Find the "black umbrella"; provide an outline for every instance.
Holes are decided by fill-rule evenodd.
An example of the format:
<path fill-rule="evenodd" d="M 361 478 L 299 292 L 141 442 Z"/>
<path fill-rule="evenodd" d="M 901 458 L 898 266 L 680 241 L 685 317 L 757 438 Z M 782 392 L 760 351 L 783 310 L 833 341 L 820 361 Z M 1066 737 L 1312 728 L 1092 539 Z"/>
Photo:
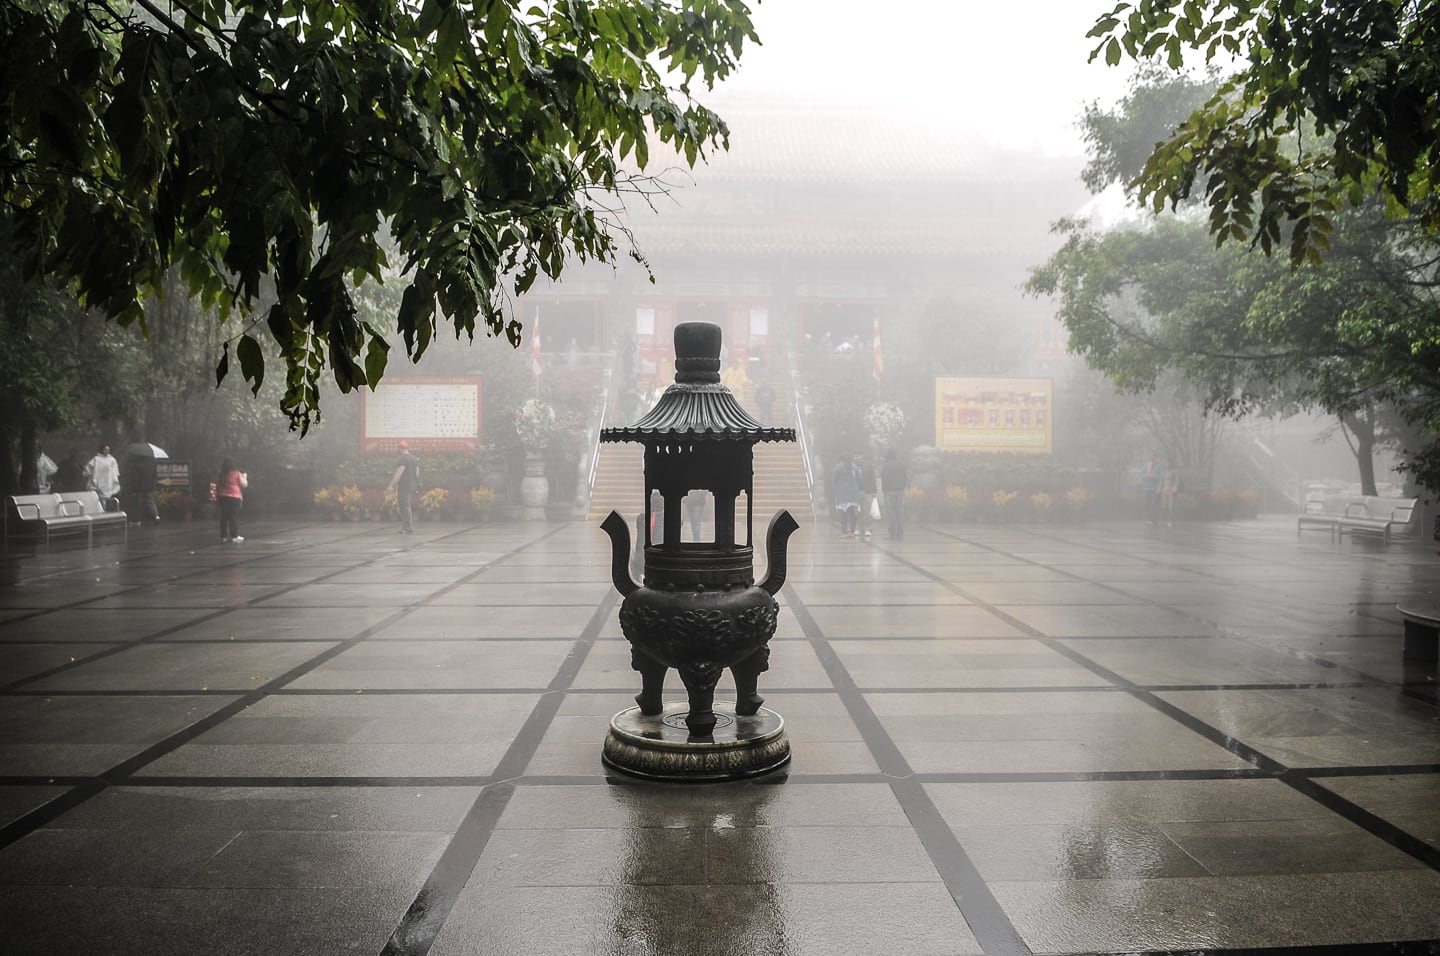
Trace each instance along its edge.
<path fill-rule="evenodd" d="M 146 442 L 138 442 L 127 445 L 122 453 L 126 456 L 148 459 L 169 459 L 168 453 L 164 450 L 153 444 Z"/>

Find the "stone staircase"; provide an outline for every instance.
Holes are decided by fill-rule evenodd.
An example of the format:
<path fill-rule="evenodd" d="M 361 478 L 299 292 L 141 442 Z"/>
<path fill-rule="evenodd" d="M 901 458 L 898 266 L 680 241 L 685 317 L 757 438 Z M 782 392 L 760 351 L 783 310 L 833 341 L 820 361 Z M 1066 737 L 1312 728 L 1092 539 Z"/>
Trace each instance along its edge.
<path fill-rule="evenodd" d="M 779 509 L 787 509 L 802 525 L 808 523 L 811 516 L 811 498 L 799 443 L 781 443 L 767 442 L 754 445 L 754 477 L 755 501 L 753 506 L 754 524 L 753 530 L 757 540 L 761 537 L 772 515 Z"/>
<path fill-rule="evenodd" d="M 617 511 L 630 522 L 643 508 L 643 446 L 638 443 L 603 443 L 599 445 L 599 457 L 586 520 L 601 521 L 613 510 Z"/>

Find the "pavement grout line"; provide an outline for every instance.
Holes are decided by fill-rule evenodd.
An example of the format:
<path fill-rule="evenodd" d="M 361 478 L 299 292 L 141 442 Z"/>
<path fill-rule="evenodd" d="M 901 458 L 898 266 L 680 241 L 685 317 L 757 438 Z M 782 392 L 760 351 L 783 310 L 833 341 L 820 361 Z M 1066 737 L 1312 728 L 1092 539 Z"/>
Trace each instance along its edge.
<path fill-rule="evenodd" d="M 480 776 L 325 776 L 321 777 L 265 776 L 131 776 L 117 787 L 179 787 L 195 789 L 243 787 L 306 788 L 481 787 L 505 781 L 519 789 L 537 787 L 647 786 L 649 782 L 605 775 L 520 775 L 503 780 L 493 774 Z M 988 783 L 1027 783 L 1266 780 L 1276 780 L 1275 774 L 1255 768 L 1198 768 L 1190 770 L 1081 771 L 1008 771 L 916 772 L 905 778 L 923 784 Z M 1311 779 L 1440 775 L 1440 764 L 1298 767 L 1289 772 Z M 810 774 L 787 772 L 780 778 L 745 781 L 755 785 L 813 785 L 858 784 L 891 787 L 896 777 L 879 772 L 819 773 Z M 88 776 L 0 775 L 0 786 L 84 787 L 103 782 Z"/>
<path fill-rule="evenodd" d="M 535 754 L 605 623 L 609 620 L 619 594 L 612 589 L 596 609 L 578 639 L 494 769 L 493 776 L 499 781 L 484 787 L 382 950 L 382 956 L 425 956 L 433 946 L 516 789 L 515 779 L 521 776 Z"/>
<path fill-rule="evenodd" d="M 943 845 L 956 839 L 933 802 L 941 794 L 926 790 L 926 786 L 968 783 L 998 784 L 1014 782 L 1033 783 L 1102 780 L 1124 781 L 1129 780 L 1276 780 L 1297 790 L 1309 787 L 1317 792 L 1304 794 L 1341 817 L 1354 805 L 1332 795 L 1323 785 L 1323 778 L 1440 774 L 1440 764 L 1409 764 L 1392 766 L 1292 767 L 1279 774 L 1254 766 L 1241 768 L 1170 771 L 1115 771 L 1036 773 L 908 773 L 901 779 L 882 773 L 785 775 L 783 779 L 751 781 L 753 785 L 819 786 L 851 784 L 870 786 L 887 786 L 904 809 L 912 827 L 929 853 L 939 852 L 953 863 L 957 857 Z M 492 802 L 482 807 L 478 797 L 466 818 L 468 823 L 474 815 L 473 825 L 466 829 L 464 822 L 451 838 L 451 843 L 480 843 L 470 867 L 474 866 L 492 832 L 496 829 L 509 802 L 522 787 L 544 787 L 594 788 L 616 786 L 635 786 L 636 782 L 612 778 L 599 771 L 599 762 L 596 758 L 596 774 L 509 775 L 510 766 L 503 767 L 507 774 L 455 777 L 330 777 L 321 778 L 253 777 L 205 778 L 133 775 L 122 782 L 126 787 L 335 787 L 374 787 L 458 786 L 480 788 L 481 794 L 492 792 Z M 867 695 L 905 693 L 980 693 L 984 694 L 1077 692 L 1132 693 L 1136 690 L 1153 694 L 1176 691 L 1353 689 L 1372 686 L 1376 681 L 1285 683 L 1221 683 L 1201 685 L 1153 685 L 1056 687 L 1006 688 L 874 688 L 856 686 L 852 680 L 848 687 L 784 688 L 782 693 L 800 695 L 837 694 L 845 701 L 847 695 L 856 698 L 868 708 Z M 548 727 L 565 700 L 573 696 L 631 692 L 633 687 L 620 689 L 559 687 L 557 683 L 579 646 L 574 638 L 550 638 L 554 641 L 568 641 L 573 645 L 572 653 L 546 688 L 411 689 L 393 688 L 364 691 L 366 695 L 414 695 L 454 693 L 514 694 L 525 693 L 540 695 L 521 735 L 536 733 L 535 747 L 540 746 Z M 1375 952 L 1378 946 L 1385 946 L 1384 951 L 1398 953 L 1438 952 L 1433 941 L 1380 944 L 1280 948 L 1266 951 L 1272 953 L 1357 954 Z M 412 929 L 423 930 L 431 926 L 429 940 L 421 950 L 402 949 L 403 954 L 427 951 L 441 932 L 448 909 L 440 913 L 435 904 L 444 898 L 422 894 L 412 903 L 420 908 Z M 36 777 L 0 777 L 0 785 L 66 787 L 107 786 L 107 782 L 93 777 L 76 776 L 43 778 Z M 439 865 L 432 875 L 441 887 L 453 883 L 461 893 L 471 871 L 459 872 L 465 855 L 457 851 L 457 859 L 441 874 Z M 274 688 L 267 696 L 348 695 L 353 691 L 297 688 Z M 833 656 L 833 664 L 849 675 L 835 649 L 851 652 L 841 644 L 844 639 L 831 639 L 817 626 L 815 630 Z M 1053 638 L 1040 634 L 1029 638 L 1051 647 L 1050 642 L 1062 641 L 1083 658 L 1084 642 L 1091 638 Z M 65 691 L 44 696 L 79 696 L 105 694 L 116 696 L 141 696 L 170 695 L 166 692 L 83 692 Z M 42 696 L 42 691 L 20 690 L 0 695 L 12 698 Z M 793 643 L 803 640 L 815 649 L 816 634 L 807 633 L 802 637 L 774 643 Z M 970 875 L 961 870 L 952 875 L 957 883 Z M 1218 954 L 1242 952 L 1238 950 L 1214 949 L 1205 952 Z M 1392 680 L 1381 682 L 1388 690 L 1401 686 Z M 872 713 L 882 734 L 889 735 L 883 723 Z M 526 761 L 516 763 L 522 770 L 536 752 L 532 749 Z M 1421 844 L 1419 852 L 1435 852 L 1435 848 Z M 69 807 L 53 812 L 51 819 L 62 815 Z M 82 802 L 89 796 L 80 797 L 78 793 L 66 794 Z M 403 941 L 408 947 L 415 938 L 407 934 Z M 896 640 L 932 640 L 927 638 L 892 638 Z M 908 765 L 897 749 L 899 764 Z M 597 638 L 596 642 L 602 647 L 609 639 Z M 890 638 L 878 637 L 852 640 L 886 640 Z M 214 695 L 230 696 L 232 692 L 218 691 Z M 577 674 L 584 657 L 575 662 Z M 1196 639 L 1207 640 L 1205 635 L 1193 635 Z M 945 612 L 944 607 L 935 609 L 939 615 Z M 943 582 L 963 587 L 965 583 Z M 994 640 L 1024 640 L 1017 637 Z M 966 850 L 956 842 L 960 854 Z M 363 639 L 374 640 L 373 632 Z M 521 740 L 518 734 L 511 747 Z M 387 642 L 405 646 L 402 641 Z M 546 712 L 551 702 L 555 709 Z M 1223 634 L 1223 628 L 1217 626 L 1216 631 Z M 376 627 L 385 626 L 384 622 L 377 622 Z M 944 872 L 937 862 L 937 871 Z M 484 607 L 477 610 L 483 615 Z"/>
<path fill-rule="evenodd" d="M 102 792 L 106 787 L 124 783 L 131 774 L 217 726 L 268 696 L 271 691 L 285 686 L 416 610 L 420 605 L 411 605 L 400 609 L 348 639 L 337 643 L 304 662 L 191 724 L 165 737 L 127 759 L 96 775 L 97 784 L 59 797 L 19 817 L 0 830 L 0 849 L 10 845 L 72 808 Z M 562 526 L 558 525 L 539 536 L 524 542 L 518 547 L 499 554 L 494 561 L 479 566 L 469 574 L 448 586 L 452 588 L 494 564 L 501 563 L 512 555 L 542 541 L 558 532 Z M 388 555 L 378 555 L 362 561 L 346 570 L 372 563 Z M 51 812 L 58 803 L 64 806 Z"/>
<path fill-rule="evenodd" d="M 65 663 L 49 670 L 13 682 L 0 688 L 0 692 L 10 691 L 86 664 L 113 656 L 197 624 L 209 622 L 240 609 L 253 606 L 256 601 L 267 600 L 324 579 L 380 560 L 386 555 L 379 555 L 359 564 L 343 568 L 309 581 L 277 586 L 278 590 L 249 600 L 240 605 L 228 606 L 130 641 L 122 642 L 111 648 L 86 658 Z M 150 582 L 69 604 L 47 609 L 42 613 L 83 608 L 87 604 L 109 599 L 117 595 L 141 591 L 162 582 Z M 210 565 L 168 578 L 163 583 L 182 581 L 190 577 L 213 573 L 216 569 Z M 244 560 L 226 567 L 239 567 L 271 558 L 276 552 L 259 553 L 250 552 Z M 313 546 L 304 544 L 277 553 L 292 554 Z"/>
<path fill-rule="evenodd" d="M 1440 870 L 1440 848 L 1432 846 L 1377 815 L 1316 784 L 1292 768 L 1158 696 L 1156 692 L 1135 683 L 1013 616 L 1001 608 L 974 598 L 954 583 L 944 582 L 946 587 L 1037 640 L 1103 679 L 1131 694 L 1134 698 L 1287 785 L 1432 869 Z M 927 573 L 923 568 L 892 552 L 887 552 L 896 560 L 922 573 Z M 1152 602 L 1151 607 L 1178 613 L 1167 605 Z M 1012 553 L 993 549 L 999 554 L 1020 557 Z"/>
<path fill-rule="evenodd" d="M 1274 647 L 1255 640 L 1238 628 L 1160 603 L 1149 600 L 1124 589 L 1123 585 L 1096 581 L 1006 552 L 995 552 L 1013 557 L 1030 566 L 1044 568 L 1074 579 L 1139 601 L 1139 606 L 1153 607 L 1177 614 L 1211 628 L 1220 636 L 1274 652 Z M 1391 682 L 1357 669 L 1297 648 L 1282 646 L 1279 650 L 1288 655 L 1311 664 L 1344 671 L 1371 685 L 1390 686 Z M 1213 574 L 1203 569 L 1156 561 L 1160 566 L 1188 572 L 1215 582 L 1238 588 L 1242 586 L 1239 582 Z M 1033 536 L 1047 540 L 1060 541 L 1072 546 L 1074 542 L 1037 531 L 1028 531 Z M 1093 550 L 1108 554 L 1129 558 L 1132 554 L 1115 549 L 1092 546 Z M 989 550 L 988 546 L 937 529 L 937 533 Z M 1258 597 L 1272 600 L 1277 596 L 1272 588 L 1260 584 Z M 968 595 L 949 581 L 941 581 L 963 597 Z M 1201 549 L 1218 554 L 1225 553 L 1216 548 Z M 1303 569 L 1300 563 L 1278 564 Z M 1132 584 L 1132 589 L 1141 588 L 1141 584 Z M 1384 620 L 1368 614 L 1372 620 Z"/>
<path fill-rule="evenodd" d="M 922 784 L 915 782 L 910 765 L 858 687 L 800 597 L 787 585 L 786 601 L 808 639 L 884 778 L 890 779 L 891 789 L 958 909 L 986 954 L 1015 954 L 1029 956 L 1029 948 Z"/>

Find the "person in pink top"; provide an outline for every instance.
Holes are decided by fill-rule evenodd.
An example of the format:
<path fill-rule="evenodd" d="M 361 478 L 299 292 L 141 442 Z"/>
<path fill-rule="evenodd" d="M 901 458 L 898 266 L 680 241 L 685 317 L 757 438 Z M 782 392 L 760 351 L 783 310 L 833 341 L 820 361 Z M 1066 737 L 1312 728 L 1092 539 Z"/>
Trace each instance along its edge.
<path fill-rule="evenodd" d="M 216 482 L 216 498 L 219 514 L 221 541 L 226 542 L 243 542 L 244 538 L 239 534 L 238 517 L 243 498 L 243 490 L 249 485 L 246 473 L 239 470 L 232 458 L 226 457 L 222 462 Z"/>

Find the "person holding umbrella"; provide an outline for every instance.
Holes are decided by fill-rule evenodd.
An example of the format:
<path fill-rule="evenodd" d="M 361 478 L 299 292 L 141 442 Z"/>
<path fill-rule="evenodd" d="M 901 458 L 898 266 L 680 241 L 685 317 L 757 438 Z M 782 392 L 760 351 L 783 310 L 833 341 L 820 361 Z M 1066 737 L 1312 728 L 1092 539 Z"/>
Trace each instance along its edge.
<path fill-rule="evenodd" d="M 135 442 L 125 447 L 124 483 L 134 497 L 135 523 L 147 522 L 158 525 L 160 519 L 154 493 L 156 485 L 156 473 L 155 460 L 170 457 L 164 450 L 149 442 Z"/>

